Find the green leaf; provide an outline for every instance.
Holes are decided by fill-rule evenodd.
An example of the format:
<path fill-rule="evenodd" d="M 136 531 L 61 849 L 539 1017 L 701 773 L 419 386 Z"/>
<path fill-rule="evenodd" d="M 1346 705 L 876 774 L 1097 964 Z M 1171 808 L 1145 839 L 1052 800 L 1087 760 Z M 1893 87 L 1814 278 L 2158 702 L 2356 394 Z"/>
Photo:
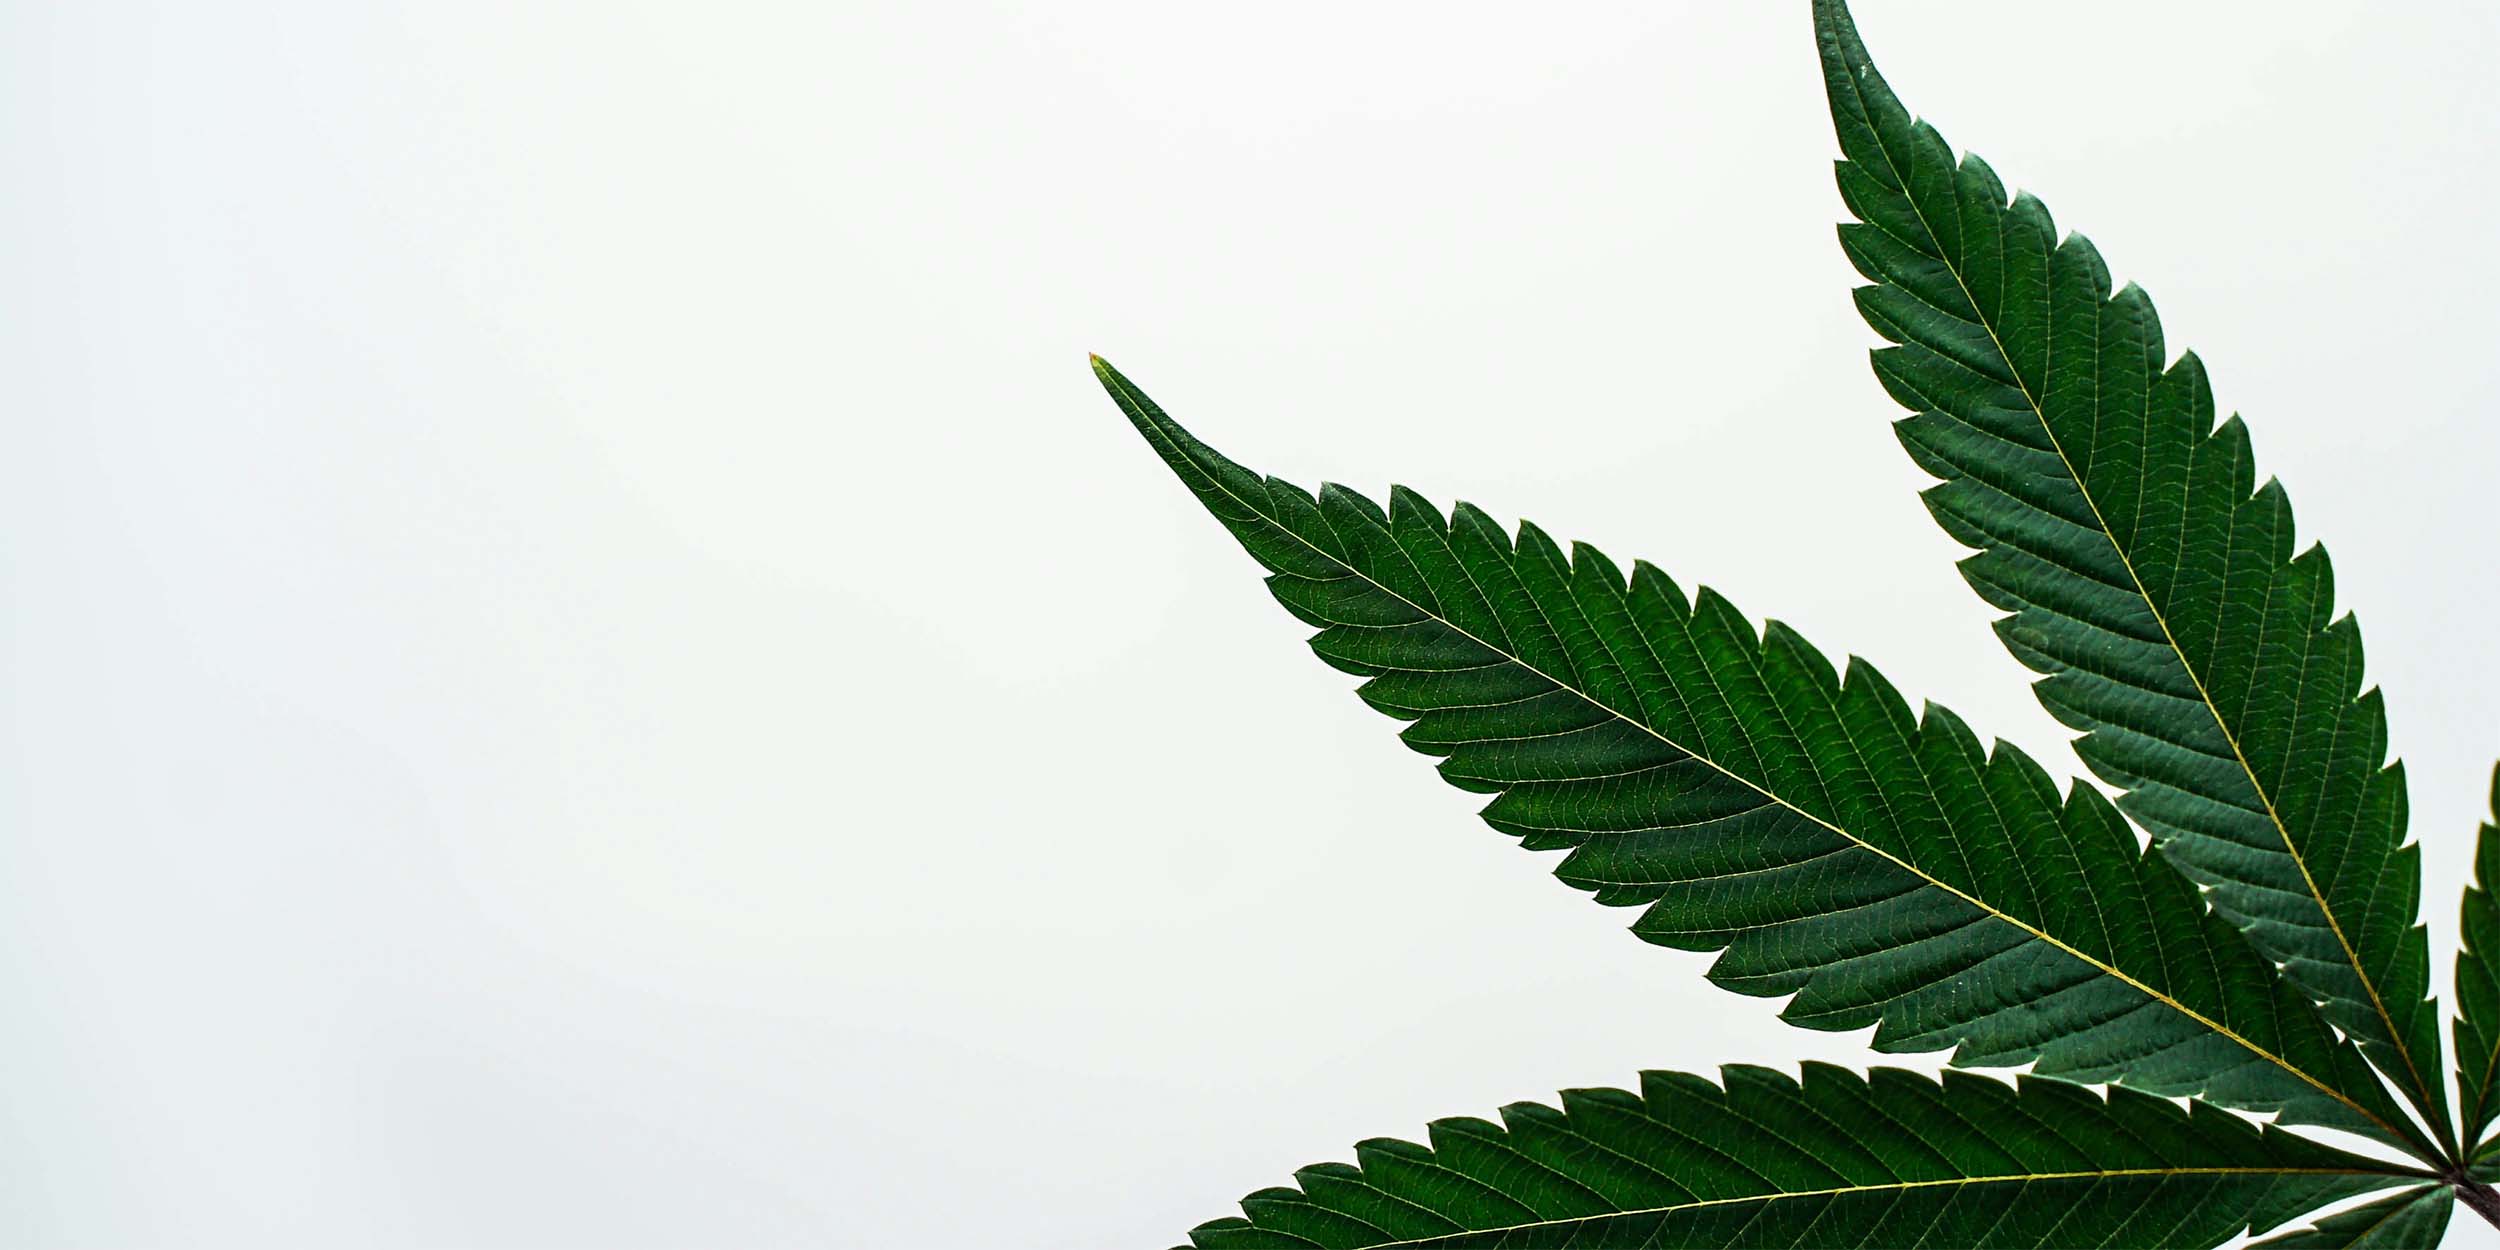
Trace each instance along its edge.
<path fill-rule="evenodd" d="M 2204 369 L 2191 354 L 2170 365 L 2151 301 L 2133 284 L 2115 293 L 2098 252 L 2080 235 L 2060 240 L 2046 207 L 2028 195 L 2013 197 L 1975 155 L 1956 162 L 1943 137 L 1907 112 L 1875 71 L 1840 0 L 1816 0 L 1815 13 L 1832 113 L 1844 153 L 1838 184 L 1857 222 L 1840 228 L 1847 255 L 1873 284 L 1857 291 L 1858 308 L 1891 346 L 1873 354 L 1882 383 L 1913 415 L 1898 424 L 1900 439 L 1923 468 L 1945 480 L 1924 495 L 1936 520 L 1977 553 L 1961 565 L 1969 582 L 2003 617 L 1998 633 L 2022 662 L 2049 676 L 2035 687 L 2046 708 L 2081 733 L 2076 749 L 2098 775 L 2125 792 L 2120 804 L 2251 942 L 2327 1005 L 2331 1017 L 2444 1132 L 2445 1104 L 2419 899 L 2418 848 L 2405 844 L 2401 771 L 2385 766 L 2387 733 L 2379 693 L 2363 690 L 2361 637 L 2351 616 L 2334 617 L 2330 563 L 2320 547 L 2295 554 L 2291 508 L 2279 483 L 2257 484 L 2246 429 L 2236 417 L 2218 426 Z"/>
<path fill-rule="evenodd" d="M 2457 1017 L 2452 1028 L 2457 1052 L 2462 1140 L 2470 1148 L 2478 1145 L 2500 1111 L 2500 1088 L 2495 1088 L 2495 1077 L 2500 1074 L 2500 967 L 2492 961 L 2500 955 L 2500 905 L 2490 891 L 2500 879 L 2500 826 L 2487 822 L 2480 827 L 2475 856 L 2476 878 L 2464 895 L 2461 922 L 2462 946 L 2456 968 Z M 2500 768 L 2495 768 L 2490 799 L 2495 822 L 2500 822 Z"/>
<path fill-rule="evenodd" d="M 1798 1080 L 1762 1067 L 1728 1066 L 1721 1086 L 1691 1073 L 1643 1072 L 1640 1091 L 1568 1090 L 1557 1109 L 1530 1103 L 1503 1108 L 1500 1125 L 1469 1117 L 1432 1123 L 1428 1147 L 1380 1138 L 1356 1146 L 1356 1163 L 1302 1168 L 1297 1188 L 1260 1190 L 1241 1203 L 1247 1217 L 1210 1221 L 1190 1233 L 1203 1250 L 1240 1247 L 2106 1247 L 2211 1247 L 2250 1227 L 2262 1231 L 2318 1206 L 2401 1182 L 2388 1168 L 2197 1103 L 2181 1106 L 2119 1089 L 2102 1096 L 2065 1083 L 2024 1077 L 2017 1086 L 1957 1072 L 1942 1080 L 1885 1068 L 1866 1076 L 1811 1062 Z"/>
<path fill-rule="evenodd" d="M 2450 1189 L 2442 1184 L 2409 1189 L 2316 1221 L 2313 1226 L 2258 1243 L 2257 1250 L 2429 1250 L 2439 1245 L 2456 1202 Z"/>
<path fill-rule="evenodd" d="M 1362 697 L 1410 725 L 1401 736 L 1459 787 L 1498 795 L 1482 815 L 1533 850 L 1568 850 L 1557 875 L 1612 905 L 1647 907 L 1634 930 L 1653 943 L 1723 952 L 1710 978 L 1739 993 L 1791 997 L 1782 1016 L 1805 1027 L 1840 1031 L 1873 1025 L 1879 1051 L 1945 1050 L 1962 1066 L 2034 1065 L 2038 1075 L 2129 1085 L 2422 1145 L 2359 1055 L 2199 901 L 2191 884 L 2143 850 L 2099 792 L 2079 784 L 2062 801 L 2040 767 L 2004 744 L 1990 753 L 1957 717 L 1931 704 L 1919 718 L 1873 668 L 1853 659 L 1844 678 L 1796 633 L 1774 622 L 1759 633 L 1715 591 L 1691 597 L 1645 562 L 1628 579 L 1599 551 L 1575 544 L 1569 559 L 1543 531 L 1523 523 L 1515 545 L 1483 512 L 1463 503 L 1448 517 L 1408 489 L 1394 488 L 1388 510 L 1339 485 L 1312 494 L 1245 469 L 1193 438 L 1123 376 L 1097 359 L 1102 384 L 1170 467 L 1263 566 L 1275 597 L 1318 631 L 1311 644 L 1326 662 L 1364 678 Z"/>

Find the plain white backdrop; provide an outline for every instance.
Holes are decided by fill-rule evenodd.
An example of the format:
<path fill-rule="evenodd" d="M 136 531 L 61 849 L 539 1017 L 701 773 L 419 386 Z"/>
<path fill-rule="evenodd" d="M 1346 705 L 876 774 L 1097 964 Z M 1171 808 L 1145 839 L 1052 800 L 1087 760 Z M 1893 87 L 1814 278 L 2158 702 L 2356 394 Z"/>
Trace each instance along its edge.
<path fill-rule="evenodd" d="M 1100 350 L 1219 448 L 1293 478 L 1463 498 L 1712 585 L 2072 773 L 2074 760 L 1956 574 L 1865 361 L 1804 0 L 1585 6 L 427 3 L 13 4 L 0 13 L 0 576 L 0 1244 L 36 1246 L 1156 1246 L 1356 1140 L 1659 1067 L 1867 1058 L 1862 1036 L 1807 1034 L 1699 979 L 1708 960 L 1648 947 L 1498 834 L 1305 649 L 1244 558 L 1125 426 L 1085 368 Z M 2205 358 L 2360 615 L 2409 772 L 2439 981 L 2500 726 L 2493 566 L 2500 255 L 2491 227 L 2500 16 L 2486 3 L 1862 1 L 1870 46 L 1911 105 L 2088 234 Z M 2461 1214 L 2450 1244 L 2500 1244 Z"/>

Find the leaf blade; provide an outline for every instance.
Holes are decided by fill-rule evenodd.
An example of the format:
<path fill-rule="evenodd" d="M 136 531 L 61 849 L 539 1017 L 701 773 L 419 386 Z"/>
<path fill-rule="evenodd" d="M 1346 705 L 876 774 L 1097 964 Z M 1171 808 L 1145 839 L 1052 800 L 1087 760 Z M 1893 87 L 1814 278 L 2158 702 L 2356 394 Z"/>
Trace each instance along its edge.
<path fill-rule="evenodd" d="M 2429 1185 L 2397 1193 L 2315 1221 L 2312 1226 L 2258 1243 L 2253 1250 L 2436 1250 L 2456 1205 L 2452 1192 L 2443 1185 Z"/>
<path fill-rule="evenodd" d="M 1414 720 L 1402 737 L 1434 755 L 1454 785 L 1497 794 L 1483 818 L 1532 849 L 1568 849 L 1558 874 L 1608 903 L 1646 907 L 1635 932 L 1658 944 L 1724 952 L 1711 978 L 1742 993 L 1792 996 L 1783 1016 L 1808 1028 L 1875 1027 L 1878 1050 L 1955 1050 L 1957 1064 L 2035 1064 L 2035 1073 L 2207 1099 L 2424 1148 L 2362 1059 L 2200 904 L 2185 880 L 2139 848 L 2099 792 L 2077 785 L 2061 803 L 2044 771 L 2008 746 L 1987 753 L 1956 717 L 1932 705 L 1917 718 L 1871 667 L 1852 660 L 1845 677 L 1794 632 L 1775 624 L 1757 633 L 1732 604 L 1706 588 L 1691 598 L 1656 568 L 1641 562 L 1629 578 L 1585 545 L 1567 562 L 1543 532 L 1524 523 L 1514 546 L 1480 510 L 1461 504 L 1446 519 L 1410 491 L 1393 492 L 1394 516 L 1335 486 L 1318 499 L 1241 467 L 1190 435 L 1114 368 L 1095 360 L 1101 383 L 1166 463 L 1269 572 L 1280 601 L 1310 611 L 1319 585 L 1381 602 L 1305 618 L 1324 660 L 1391 690 L 1374 705 Z M 1480 636 L 1460 627 L 1481 597 Z M 1434 535 L 1448 535 L 1450 561 L 1435 558 Z"/>
<path fill-rule="evenodd" d="M 2461 947 L 2455 971 L 2457 1014 L 2452 1026 L 2457 1055 L 2461 1139 L 2470 1155 L 2479 1152 L 2485 1133 L 2500 1114 L 2500 962 L 2500 904 L 2490 891 L 2500 882 L 2500 768 L 2495 768 L 2491 789 L 2492 819 L 2480 827 L 2475 855 L 2476 875 L 2468 886 L 2461 908 Z"/>
<path fill-rule="evenodd" d="M 2332 619 L 2332 579 L 2322 548 L 2293 555 L 2290 503 L 2277 483 L 2256 484 L 2245 428 L 2234 418 L 2217 426 L 2203 368 L 2191 354 L 2167 368 L 2158 318 L 2138 287 L 2112 292 L 2107 266 L 2081 235 L 2059 240 L 2047 209 L 2029 196 L 2008 197 L 1993 171 L 1973 155 L 1958 161 L 1935 129 L 1913 119 L 1875 70 L 1841 0 L 1816 0 L 1815 15 L 1834 121 L 1845 155 L 1838 181 L 1856 223 L 1842 228 L 1843 249 L 1872 284 L 1856 297 L 1867 322 L 1894 344 L 1875 353 L 1878 378 L 1912 414 L 1896 427 L 1912 457 L 1943 481 L 1924 496 L 1940 524 L 1977 553 L 1962 564 L 1968 581 L 2003 617 L 1998 632 L 2018 659 L 2048 677 L 2034 688 L 2050 711 L 2079 732 L 2078 754 L 2122 794 L 2120 804 L 2256 946 L 2311 991 L 2433 1125 L 2446 1132 L 2436 1007 L 2428 1000 L 2428 945 L 2419 921 L 2418 848 L 2404 843 L 2402 775 L 2385 760 L 2385 716 L 2375 691 L 2362 692 L 2360 637 L 2350 615 Z"/>
<path fill-rule="evenodd" d="M 2318 1206 L 2406 1181 L 2404 1173 L 2196 1103 L 2186 1107 L 2116 1088 L 2104 1096 L 2053 1080 L 2025 1077 L 2015 1085 L 1956 1072 L 1937 1079 L 1881 1068 L 1867 1076 L 1809 1062 L 1797 1079 L 1763 1067 L 1729 1066 L 1718 1083 L 1685 1073 L 1644 1072 L 1639 1091 L 1566 1090 L 1559 1108 L 1523 1103 L 1502 1109 L 1502 1124 L 1463 1118 L 1433 1123 L 1430 1147 L 1376 1138 L 1357 1147 L 1358 1164 L 1303 1168 L 1296 1188 L 1263 1190 L 1244 1200 L 1244 1217 L 1212 1221 L 1191 1232 L 1200 1250 L 1237 1246 L 1397 1247 L 1638 1245 L 1730 1248 L 1811 1245 L 1909 1246 L 2211 1246 L 2251 1226 L 2261 1232 Z"/>

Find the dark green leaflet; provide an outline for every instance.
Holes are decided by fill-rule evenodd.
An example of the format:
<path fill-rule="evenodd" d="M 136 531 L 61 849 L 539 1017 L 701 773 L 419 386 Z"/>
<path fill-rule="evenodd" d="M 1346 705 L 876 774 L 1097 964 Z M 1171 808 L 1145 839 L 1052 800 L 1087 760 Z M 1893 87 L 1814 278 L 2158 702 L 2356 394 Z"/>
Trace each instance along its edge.
<path fill-rule="evenodd" d="M 1942 1080 L 1881 1068 L 1866 1077 L 1827 1065 L 1805 1064 L 1801 1081 L 1762 1067 L 1726 1067 L 1720 1085 L 1688 1073 L 1644 1072 L 1640 1091 L 1570 1090 L 1557 1109 L 1530 1103 L 1503 1108 L 1501 1125 L 1465 1117 L 1431 1124 L 1428 1147 L 1382 1138 L 1357 1145 L 1357 1165 L 1323 1164 L 1300 1170 L 1297 1188 L 1259 1190 L 1241 1203 L 1247 1217 L 1212 1221 L 1191 1231 L 1196 1247 L 1815 1247 L 2211 1247 L 2249 1227 L 2262 1231 L 2326 1203 L 2402 1182 L 2385 1167 L 2195 1103 L 2188 1108 L 2118 1089 L 2102 1096 L 2061 1082 L 2024 1078 L 2018 1086 L 1958 1072 Z M 2311 1242 L 2304 1245 L 2432 1246 L 2433 1241 Z"/>
<path fill-rule="evenodd" d="M 2386 766 L 2386 725 L 2378 692 L 2362 690 L 2362 645 L 2352 617 L 2333 618 L 2330 564 L 2319 547 L 2294 555 L 2290 504 L 2277 483 L 2256 484 L 2245 427 L 2235 418 L 2218 426 L 2203 368 L 2191 355 L 2168 368 L 2152 304 L 2134 285 L 2114 294 L 2103 261 L 2080 235 L 2059 240 L 2046 208 L 2028 195 L 2012 199 L 1978 157 L 1956 162 L 1941 135 L 1911 118 L 1878 75 L 1839 0 L 1815 0 L 1816 21 L 1833 115 L 1844 153 L 1839 186 L 1858 222 L 1840 231 L 1850 259 L 1874 283 L 1857 294 L 1868 323 L 1896 345 L 1875 353 L 1876 370 L 1891 394 L 1915 413 L 1897 427 L 1905 447 L 1943 482 L 1925 495 L 1938 522 L 1977 553 L 1962 564 L 1970 583 L 2006 616 L 1998 630 L 2012 652 L 2049 678 L 2035 687 L 2047 708 L 2082 734 L 2076 748 L 2174 864 L 2210 889 L 2213 906 L 2310 991 L 2442 1133 L 2446 1103 L 2419 902 L 2418 848 L 2405 844 L 2401 772 Z"/>
<path fill-rule="evenodd" d="M 1481 512 L 1462 504 L 1450 518 L 1402 487 L 1387 511 L 1341 486 L 1311 494 L 1246 470 L 1197 441 L 1106 363 L 1095 362 L 1104 386 L 1165 461 L 1265 567 L 1278 600 L 1320 630 L 1311 645 L 1330 664 L 1365 678 L 1363 698 L 1412 725 L 1402 735 L 1461 787 L 1499 795 L 1483 815 L 1533 849 L 1569 849 L 1558 874 L 1610 904 L 1647 906 L 1634 930 L 1659 944 L 1725 952 L 1710 974 L 1720 985 L 1755 995 L 1793 995 L 1784 1017 L 1821 1030 L 1876 1026 L 1875 1047 L 1891 1051 L 1955 1050 L 1962 1066 L 2035 1065 L 2038 1074 L 2185 1095 L 2406 1142 L 2406 1120 L 2357 1052 L 2200 903 L 2191 885 L 2141 848 L 2098 792 L 2079 785 L 2061 802 L 2047 775 L 2010 746 L 1988 753 L 1958 718 L 1932 705 L 1918 718 L 1871 667 L 1852 661 L 1845 679 L 1795 633 L 1775 624 L 1760 634 L 1725 600 L 1705 589 L 1694 600 L 1646 563 L 1628 580 L 1600 552 L 1578 545 L 1568 559 L 1542 531 L 1524 524 L 1515 545 Z"/>
<path fill-rule="evenodd" d="M 2475 856 L 2476 878 L 2465 894 L 2461 920 L 2462 948 L 2456 968 L 2457 1015 L 2453 1028 L 2457 1054 L 2462 1140 L 2469 1151 L 2476 1150 L 2500 1109 L 2500 969 L 2492 961 L 2500 956 L 2500 905 L 2490 891 L 2500 880 L 2500 823 L 2486 823 L 2480 827 Z M 2494 822 L 2500 822 L 2500 769 L 2495 769 L 2491 797 Z"/>
<path fill-rule="evenodd" d="M 2446 1185 L 2432 1185 L 2407 1190 L 2313 1222 L 2313 1226 L 2257 1243 L 2257 1250 L 2428 1250 L 2439 1245 L 2456 1203 Z"/>

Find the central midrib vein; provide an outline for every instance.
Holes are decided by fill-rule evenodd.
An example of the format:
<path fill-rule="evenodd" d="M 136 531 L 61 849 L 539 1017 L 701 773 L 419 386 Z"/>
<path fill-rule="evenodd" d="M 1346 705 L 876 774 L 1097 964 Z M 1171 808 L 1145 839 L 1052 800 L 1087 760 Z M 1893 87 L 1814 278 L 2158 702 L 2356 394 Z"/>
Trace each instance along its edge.
<path fill-rule="evenodd" d="M 1216 475 L 1205 470 L 1150 420 L 1150 432 L 1211 484 L 1281 534 L 1419 613 L 1596 707 L 1675 750 L 1852 843 L 1874 853 L 1931 885 L 2121 981 L 2299 1078 L 2400 1140 L 2405 1134 L 2344 1093 L 2290 1061 L 2110 963 L 1939 878 L 1886 849 L 1879 847 L 1671 738 L 1653 726 L 1589 692 L 1554 677 L 1505 647 L 1488 641 L 1439 612 L 1425 607 L 1297 534 L 1259 504 L 1238 495 Z M 1142 397 L 1122 379 L 1116 381 L 1131 407 L 1143 415 Z"/>

